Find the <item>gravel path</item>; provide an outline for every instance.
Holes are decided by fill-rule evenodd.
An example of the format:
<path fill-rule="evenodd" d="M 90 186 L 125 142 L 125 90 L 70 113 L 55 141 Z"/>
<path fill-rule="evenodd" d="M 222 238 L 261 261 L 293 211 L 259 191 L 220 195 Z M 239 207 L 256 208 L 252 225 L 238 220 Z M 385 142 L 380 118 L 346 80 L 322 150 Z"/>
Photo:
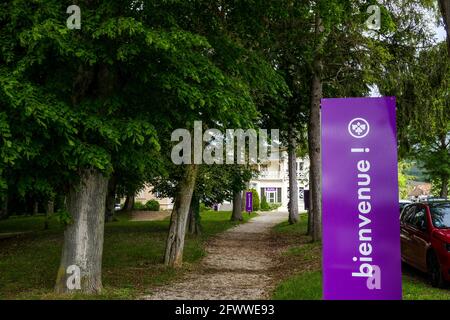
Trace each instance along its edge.
<path fill-rule="evenodd" d="M 209 241 L 206 249 L 207 255 L 196 270 L 186 275 L 181 281 L 155 289 L 152 294 L 143 298 L 150 300 L 167 300 L 186 299 L 205 300 L 212 299 L 216 300 L 225 299 L 231 300 L 244 299 L 267 299 L 273 286 L 271 271 L 276 267 L 274 258 L 278 249 L 269 235 L 271 228 L 277 224 L 287 219 L 287 212 L 269 212 L 263 213 L 244 224 L 239 225 L 220 234 Z"/>

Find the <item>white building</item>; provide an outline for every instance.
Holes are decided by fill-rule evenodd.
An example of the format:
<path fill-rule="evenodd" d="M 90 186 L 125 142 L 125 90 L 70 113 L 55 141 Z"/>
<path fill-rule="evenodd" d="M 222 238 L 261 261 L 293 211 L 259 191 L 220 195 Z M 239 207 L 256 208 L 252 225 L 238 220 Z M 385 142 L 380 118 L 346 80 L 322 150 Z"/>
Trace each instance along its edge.
<path fill-rule="evenodd" d="M 258 169 L 259 173 L 258 177 L 251 180 L 248 188 L 257 190 L 260 201 L 260 203 L 264 194 L 268 203 L 277 203 L 281 204 L 279 211 L 287 211 L 289 199 L 289 184 L 288 161 L 288 155 L 286 151 L 281 151 L 279 159 L 270 159 L 264 163 L 258 164 Z M 304 190 L 309 189 L 309 158 L 297 158 L 297 179 L 299 191 L 298 192 L 299 199 L 298 203 L 299 207 L 299 211 L 305 210 L 304 194 Z M 219 210 L 224 211 L 230 211 L 233 205 L 229 202 L 225 202 L 219 206 Z"/>
<path fill-rule="evenodd" d="M 173 208 L 173 199 L 171 198 L 167 198 L 160 196 L 157 192 L 153 193 L 153 187 L 151 186 L 147 186 L 139 192 L 135 197 L 135 202 L 140 202 L 144 204 L 148 201 L 151 200 L 156 200 L 159 202 L 160 206 L 160 210 L 172 210 Z"/>
<path fill-rule="evenodd" d="M 278 210 L 287 211 L 289 197 L 288 193 L 289 189 L 288 158 L 287 151 L 280 151 L 280 155 L 279 159 L 270 158 L 263 163 L 257 165 L 259 173 L 258 177 L 251 180 L 248 188 L 257 190 L 261 202 L 263 194 L 269 203 L 277 203 L 282 204 Z M 308 189 L 309 167 L 309 158 L 297 158 L 297 177 L 299 192 L 298 190 L 299 200 L 299 211 L 305 210 L 304 194 L 304 190 Z M 136 195 L 135 200 L 144 203 L 151 199 L 155 199 L 159 201 L 162 210 L 169 210 L 173 208 L 173 203 L 172 199 L 159 197 L 159 194 L 152 194 L 152 188 L 150 185 Z M 219 205 L 219 210 L 224 211 L 228 211 L 232 210 L 232 204 L 229 202 L 225 202 Z"/>
<path fill-rule="evenodd" d="M 258 178 L 250 181 L 249 187 L 257 190 L 260 200 L 264 194 L 268 203 L 277 203 L 281 204 L 280 210 L 286 211 L 289 200 L 289 184 L 288 161 L 288 156 L 287 152 L 280 152 L 280 160 L 269 160 L 265 163 L 259 164 L 258 167 L 260 173 Z M 299 158 L 296 163 L 297 169 L 297 176 L 299 201 L 298 202 L 300 211 L 305 210 L 304 194 L 304 190 L 308 189 L 309 169 L 309 158 Z"/>

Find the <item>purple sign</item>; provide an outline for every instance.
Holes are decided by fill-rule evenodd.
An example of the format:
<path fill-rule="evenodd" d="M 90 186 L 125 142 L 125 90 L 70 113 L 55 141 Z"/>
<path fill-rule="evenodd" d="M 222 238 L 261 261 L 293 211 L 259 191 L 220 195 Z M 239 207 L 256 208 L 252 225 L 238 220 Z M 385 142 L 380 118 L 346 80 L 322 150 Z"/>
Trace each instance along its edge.
<path fill-rule="evenodd" d="M 402 299 L 400 247 L 400 233 L 398 203 L 397 143 L 396 134 L 395 97 L 363 98 L 322 99 L 322 195 L 323 217 L 323 287 L 324 299 L 353 299 L 363 300 L 384 299 Z"/>
<path fill-rule="evenodd" d="M 253 201 L 253 196 L 252 192 L 246 192 L 246 211 L 248 212 L 252 212 L 253 210 L 253 206 L 252 199 Z"/>

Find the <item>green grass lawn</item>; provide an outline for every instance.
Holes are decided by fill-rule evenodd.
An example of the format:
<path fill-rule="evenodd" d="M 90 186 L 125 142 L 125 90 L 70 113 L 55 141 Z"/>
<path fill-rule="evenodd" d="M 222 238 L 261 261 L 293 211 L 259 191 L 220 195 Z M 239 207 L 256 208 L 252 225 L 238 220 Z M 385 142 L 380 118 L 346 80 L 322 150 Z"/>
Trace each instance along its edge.
<path fill-rule="evenodd" d="M 283 253 L 284 263 L 287 270 L 294 270 L 293 275 L 285 278 L 278 284 L 272 296 L 273 299 L 282 300 L 317 300 L 322 299 L 321 247 L 318 243 L 310 243 L 310 238 L 306 235 L 307 225 L 306 216 L 302 216 L 301 223 L 294 225 L 290 225 L 286 222 L 277 225 L 273 230 L 275 236 L 280 237 L 289 244 L 288 249 Z M 403 266 L 403 299 L 408 300 L 450 300 L 450 288 L 444 289 L 433 288 L 429 283 L 425 275 L 407 266 Z"/>
<path fill-rule="evenodd" d="M 12 217 L 8 220 L 0 221 L 0 299 L 56 299 L 75 298 L 84 299 L 88 298 L 103 299 L 133 299 L 145 294 L 152 286 L 165 284 L 174 280 L 188 270 L 195 268 L 195 264 L 205 255 L 204 245 L 207 238 L 239 223 L 229 221 L 231 212 L 222 212 L 207 211 L 201 213 L 202 235 L 198 237 L 188 235 L 185 242 L 184 257 L 185 265 L 180 269 L 166 268 L 162 263 L 168 229 L 169 220 L 141 222 L 130 221 L 128 215 L 118 215 L 118 221 L 107 224 L 105 228 L 103 263 L 103 282 L 104 290 L 101 295 L 90 296 L 86 295 L 58 296 L 52 293 L 62 248 L 63 236 L 63 227 L 54 219 L 50 220 L 49 229 L 44 231 L 44 216 L 24 217 Z M 243 214 L 245 221 L 256 215 Z M 8 237 L 12 233 L 27 232 L 13 237 Z M 6 234 L 8 238 L 1 239 L 2 234 Z"/>

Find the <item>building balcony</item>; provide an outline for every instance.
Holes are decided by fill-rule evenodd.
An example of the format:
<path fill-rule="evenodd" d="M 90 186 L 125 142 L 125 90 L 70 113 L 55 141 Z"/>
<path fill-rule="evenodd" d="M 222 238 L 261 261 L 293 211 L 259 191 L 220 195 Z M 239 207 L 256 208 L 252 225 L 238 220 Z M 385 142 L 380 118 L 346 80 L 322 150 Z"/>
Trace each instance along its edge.
<path fill-rule="evenodd" d="M 258 176 L 257 179 L 260 180 L 285 180 L 289 179 L 289 175 L 287 172 L 285 173 L 278 171 L 260 171 Z M 297 179 L 300 180 L 304 180 L 310 178 L 307 176 L 309 175 L 304 172 L 297 172 Z"/>
<path fill-rule="evenodd" d="M 279 180 L 283 179 L 281 172 L 277 171 L 260 171 L 259 174 L 258 179 L 263 180 Z"/>

